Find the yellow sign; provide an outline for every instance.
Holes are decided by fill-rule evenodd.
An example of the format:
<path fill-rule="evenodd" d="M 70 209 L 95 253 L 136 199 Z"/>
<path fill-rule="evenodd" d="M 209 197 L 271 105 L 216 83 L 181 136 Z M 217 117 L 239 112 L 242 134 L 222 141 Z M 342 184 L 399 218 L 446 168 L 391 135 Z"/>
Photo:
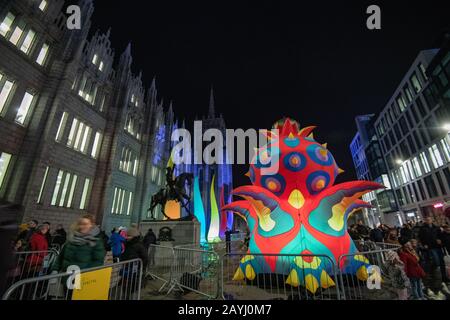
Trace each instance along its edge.
<path fill-rule="evenodd" d="M 81 284 L 80 289 L 73 289 L 72 300 L 108 300 L 109 294 L 111 276 L 112 272 L 112 268 L 111 267 L 93 271 L 87 272 L 81 274 Z"/>

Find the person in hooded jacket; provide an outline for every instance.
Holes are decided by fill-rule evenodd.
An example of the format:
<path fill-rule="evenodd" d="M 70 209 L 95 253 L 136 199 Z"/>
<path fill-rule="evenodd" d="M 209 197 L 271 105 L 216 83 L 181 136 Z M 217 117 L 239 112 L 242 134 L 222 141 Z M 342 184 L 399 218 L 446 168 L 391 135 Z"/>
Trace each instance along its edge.
<path fill-rule="evenodd" d="M 114 228 L 109 239 L 109 245 L 110 245 L 113 257 L 113 261 L 115 262 L 119 261 L 121 255 L 123 251 L 123 245 L 126 240 L 126 238 L 122 236 L 116 228 Z"/>

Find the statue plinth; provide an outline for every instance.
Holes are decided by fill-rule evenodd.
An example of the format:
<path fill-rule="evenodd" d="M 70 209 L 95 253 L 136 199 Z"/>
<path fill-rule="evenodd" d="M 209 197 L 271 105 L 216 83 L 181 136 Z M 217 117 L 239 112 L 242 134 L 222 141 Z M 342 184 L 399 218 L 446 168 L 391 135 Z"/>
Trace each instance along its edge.
<path fill-rule="evenodd" d="M 150 227 L 159 239 L 160 235 L 160 230 L 164 228 L 168 228 L 172 231 L 170 237 L 173 239 L 166 239 L 162 238 L 159 245 L 169 246 L 173 246 L 185 244 L 198 244 L 200 240 L 200 224 L 196 221 L 183 221 L 161 220 L 145 220 L 140 223 L 140 230 L 145 234 Z M 167 240 L 174 240 L 172 241 L 165 241 Z"/>

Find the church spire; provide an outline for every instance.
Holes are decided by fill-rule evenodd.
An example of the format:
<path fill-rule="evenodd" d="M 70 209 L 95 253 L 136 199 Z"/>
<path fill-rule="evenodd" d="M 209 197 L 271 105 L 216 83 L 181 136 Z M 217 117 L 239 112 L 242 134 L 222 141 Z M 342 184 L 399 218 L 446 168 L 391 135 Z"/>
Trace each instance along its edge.
<path fill-rule="evenodd" d="M 211 87 L 210 96 L 209 109 L 208 114 L 208 118 L 212 119 L 215 118 L 215 111 L 214 96 L 214 92 L 213 87 Z"/>

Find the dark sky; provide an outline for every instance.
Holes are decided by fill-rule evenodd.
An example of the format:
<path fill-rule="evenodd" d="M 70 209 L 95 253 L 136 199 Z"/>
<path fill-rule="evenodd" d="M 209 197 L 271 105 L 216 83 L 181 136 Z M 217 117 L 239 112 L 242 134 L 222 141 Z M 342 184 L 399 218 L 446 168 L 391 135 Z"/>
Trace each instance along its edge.
<path fill-rule="evenodd" d="M 443 32 L 448 29 L 450 20 L 450 1 L 406 1 L 402 0 L 378 1 L 351 0 L 331 1 L 204 1 L 136 0 L 120 1 L 96 0 L 93 26 L 104 31 L 112 27 L 112 42 L 118 56 L 131 41 L 134 60 L 133 71 L 143 70 L 145 83 L 149 84 L 155 74 L 159 93 L 167 100 L 173 99 L 176 115 L 192 121 L 195 115 L 207 112 L 210 86 L 214 85 L 217 110 L 224 114 L 228 128 L 269 128 L 277 119 L 287 116 L 297 119 L 302 126 L 317 125 L 315 136 L 318 141 L 327 143 L 339 165 L 348 172 L 342 176 L 343 180 L 353 179 L 355 175 L 349 149 L 350 142 L 355 133 L 354 117 L 359 114 L 380 112 L 420 50 L 436 47 Z M 371 31 L 366 28 L 366 8 L 372 4 L 380 5 L 382 12 L 382 30 Z M 237 168 L 237 176 L 243 172 L 244 168 Z M 237 182 L 247 181 L 236 177 Z"/>

